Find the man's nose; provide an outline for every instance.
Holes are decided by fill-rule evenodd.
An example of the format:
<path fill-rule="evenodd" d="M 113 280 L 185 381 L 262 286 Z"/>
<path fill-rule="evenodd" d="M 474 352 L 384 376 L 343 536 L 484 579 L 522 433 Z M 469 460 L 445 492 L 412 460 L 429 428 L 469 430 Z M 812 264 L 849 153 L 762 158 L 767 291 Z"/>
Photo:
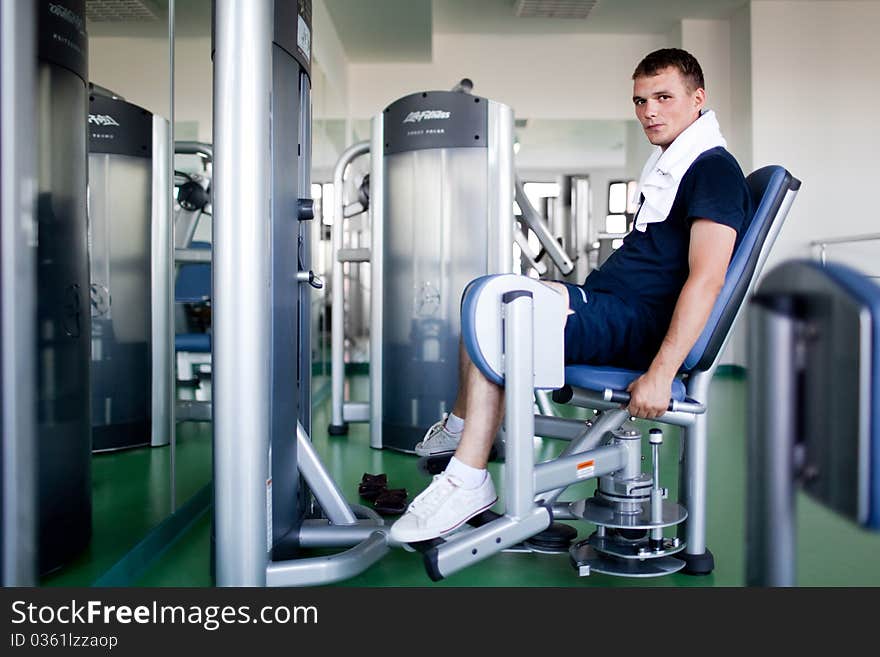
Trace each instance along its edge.
<path fill-rule="evenodd" d="M 655 117 L 657 114 L 657 103 L 651 99 L 647 99 L 645 103 L 645 116 L 649 118 Z"/>

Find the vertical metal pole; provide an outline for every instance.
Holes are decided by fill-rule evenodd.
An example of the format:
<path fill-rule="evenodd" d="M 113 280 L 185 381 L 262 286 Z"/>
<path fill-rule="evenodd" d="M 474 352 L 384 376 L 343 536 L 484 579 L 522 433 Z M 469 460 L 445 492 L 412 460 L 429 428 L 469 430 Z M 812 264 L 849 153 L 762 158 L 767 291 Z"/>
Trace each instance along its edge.
<path fill-rule="evenodd" d="M 795 367 L 796 319 L 781 308 L 770 307 L 775 298 L 757 297 L 752 301 L 750 314 L 748 439 L 746 529 L 746 583 L 750 586 L 794 586 L 796 575 L 795 545 L 796 541 L 794 471 L 793 451 L 796 426 L 797 388 L 797 375 Z"/>
<path fill-rule="evenodd" d="M 273 0 L 216 0 L 214 75 L 214 262 L 212 288 L 214 323 L 212 363 L 214 392 L 214 486 L 217 584 L 221 586 L 265 586 L 271 528 L 268 517 L 270 396 L 270 341 L 269 232 L 271 172 L 270 139 L 271 54 L 273 19 Z"/>
<path fill-rule="evenodd" d="M 2 571 L 0 577 L 3 586 L 34 586 L 37 581 L 37 497 L 35 377 L 36 294 L 35 213 L 36 170 L 35 75 L 36 59 L 34 2 L 0 2 L 0 163 L 0 296 L 2 311 L 0 318 L 2 405 L 0 420 L 2 483 Z"/>
<path fill-rule="evenodd" d="M 174 109 L 175 93 L 175 49 L 174 36 L 175 0 L 169 0 L 168 14 L 169 50 L 169 71 L 170 75 L 169 84 L 169 133 L 167 139 L 167 158 L 169 173 L 165 195 L 170 206 L 173 189 L 174 129 L 175 113 Z M 173 398 L 167 401 L 170 405 L 166 413 L 170 423 L 170 474 L 171 478 L 170 493 L 170 506 L 172 514 L 176 508 L 176 427 L 173 420 Z M 171 322 L 173 315 L 173 287 L 169 282 L 167 302 L 169 307 L 168 326 L 172 333 L 173 329 Z M 171 247 L 173 249 L 173 227 L 171 219 L 171 210 L 169 206 L 169 231 Z M 167 360 L 171 375 L 173 378 L 173 362 Z M 169 261 L 169 272 L 170 264 L 173 260 L 173 250 Z M 169 391 L 173 391 L 173 386 L 169 384 Z M 169 379 L 170 383 L 175 383 L 175 379 Z"/>
<path fill-rule="evenodd" d="M 371 260 L 370 279 L 371 289 L 370 378 L 370 447 L 375 448 L 383 448 L 382 423 L 383 399 L 382 388 L 383 358 L 382 343 L 383 339 L 384 267 L 384 202 L 385 198 L 384 161 L 384 114 L 381 113 L 373 117 L 370 149 L 371 155 L 370 185 L 371 189 L 370 209 L 371 243 Z"/>
<path fill-rule="evenodd" d="M 533 298 L 531 293 L 526 291 L 512 291 L 503 295 L 504 330 L 505 421 L 507 440 L 505 456 L 505 486 L 506 514 L 521 519 L 530 513 L 534 505 L 534 458 L 533 453 L 534 417 L 532 404 L 534 388 Z"/>
<path fill-rule="evenodd" d="M 514 221 L 513 212 L 514 190 L 513 137 L 514 118 L 513 111 L 509 106 L 490 101 L 488 116 L 488 138 L 487 157 L 489 189 L 494 193 L 488 204 L 488 274 L 513 273 L 513 241 Z"/>
<path fill-rule="evenodd" d="M 174 405 L 173 294 L 173 259 L 172 190 L 173 180 L 170 147 L 170 124 L 162 117 L 154 114 L 152 135 L 153 143 L 151 240 L 151 414 L 151 445 L 155 447 L 169 444 L 173 439 L 174 430 L 173 409 Z M 172 451 L 172 505 L 174 504 L 173 449 Z"/>
<path fill-rule="evenodd" d="M 683 429 L 682 461 L 680 465 L 680 480 L 679 501 L 688 511 L 687 520 L 679 527 L 679 534 L 683 534 L 687 544 L 685 550 L 686 554 L 701 555 L 706 552 L 707 471 L 708 467 L 708 426 L 706 414 L 695 415 L 694 424 Z M 713 372 L 711 370 L 692 375 L 688 388 L 688 395 L 708 405 L 708 391 Z"/>

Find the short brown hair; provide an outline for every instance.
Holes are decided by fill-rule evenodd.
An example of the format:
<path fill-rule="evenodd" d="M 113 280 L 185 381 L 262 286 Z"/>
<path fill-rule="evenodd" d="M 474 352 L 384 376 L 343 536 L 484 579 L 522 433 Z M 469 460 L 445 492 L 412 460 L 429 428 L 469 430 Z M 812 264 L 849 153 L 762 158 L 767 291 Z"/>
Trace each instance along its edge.
<path fill-rule="evenodd" d="M 639 77 L 654 76 L 664 69 L 674 67 L 679 71 L 691 92 L 699 88 L 705 88 L 704 76 L 700 65 L 694 56 L 684 50 L 676 48 L 664 48 L 652 52 L 645 56 L 635 69 L 632 78 L 634 80 Z"/>

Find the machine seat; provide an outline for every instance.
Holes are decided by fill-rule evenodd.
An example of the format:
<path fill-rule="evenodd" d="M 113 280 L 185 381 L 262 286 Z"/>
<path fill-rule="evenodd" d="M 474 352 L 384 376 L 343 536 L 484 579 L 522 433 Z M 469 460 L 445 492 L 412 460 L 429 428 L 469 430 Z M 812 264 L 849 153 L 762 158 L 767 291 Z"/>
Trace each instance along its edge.
<path fill-rule="evenodd" d="M 211 334 L 207 333 L 187 333 L 185 334 L 179 334 L 175 335 L 175 350 L 179 352 L 206 353 L 211 353 Z"/>
<path fill-rule="evenodd" d="M 606 366 L 578 365 L 571 365 L 565 367 L 565 379 L 566 385 L 598 392 L 603 392 L 607 389 L 624 391 L 636 379 L 645 372 Z M 686 397 L 686 386 L 681 379 L 675 378 L 672 385 L 672 399 L 676 401 L 684 401 Z"/>

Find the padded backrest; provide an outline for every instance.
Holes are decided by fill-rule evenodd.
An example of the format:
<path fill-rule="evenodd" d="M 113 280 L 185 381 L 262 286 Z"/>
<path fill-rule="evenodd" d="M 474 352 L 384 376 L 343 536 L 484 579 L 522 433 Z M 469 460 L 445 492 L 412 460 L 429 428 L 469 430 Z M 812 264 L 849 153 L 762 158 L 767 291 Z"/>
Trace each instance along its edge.
<path fill-rule="evenodd" d="M 715 360 L 725 341 L 753 279 L 760 273 L 757 269 L 761 252 L 776 221 L 783 203 L 788 192 L 798 190 L 801 183 L 782 166 L 766 166 L 750 174 L 746 180 L 750 192 L 754 214 L 739 245 L 730 262 L 724 284 L 703 331 L 681 367 L 685 371 L 703 371 L 709 369 Z"/>
<path fill-rule="evenodd" d="M 179 268 L 175 286 L 175 302 L 180 303 L 203 303 L 211 300 L 211 284 L 212 272 L 210 263 L 182 263 Z M 195 241 L 191 243 L 191 248 L 198 249 L 210 249 L 211 245 L 207 242 Z"/>

